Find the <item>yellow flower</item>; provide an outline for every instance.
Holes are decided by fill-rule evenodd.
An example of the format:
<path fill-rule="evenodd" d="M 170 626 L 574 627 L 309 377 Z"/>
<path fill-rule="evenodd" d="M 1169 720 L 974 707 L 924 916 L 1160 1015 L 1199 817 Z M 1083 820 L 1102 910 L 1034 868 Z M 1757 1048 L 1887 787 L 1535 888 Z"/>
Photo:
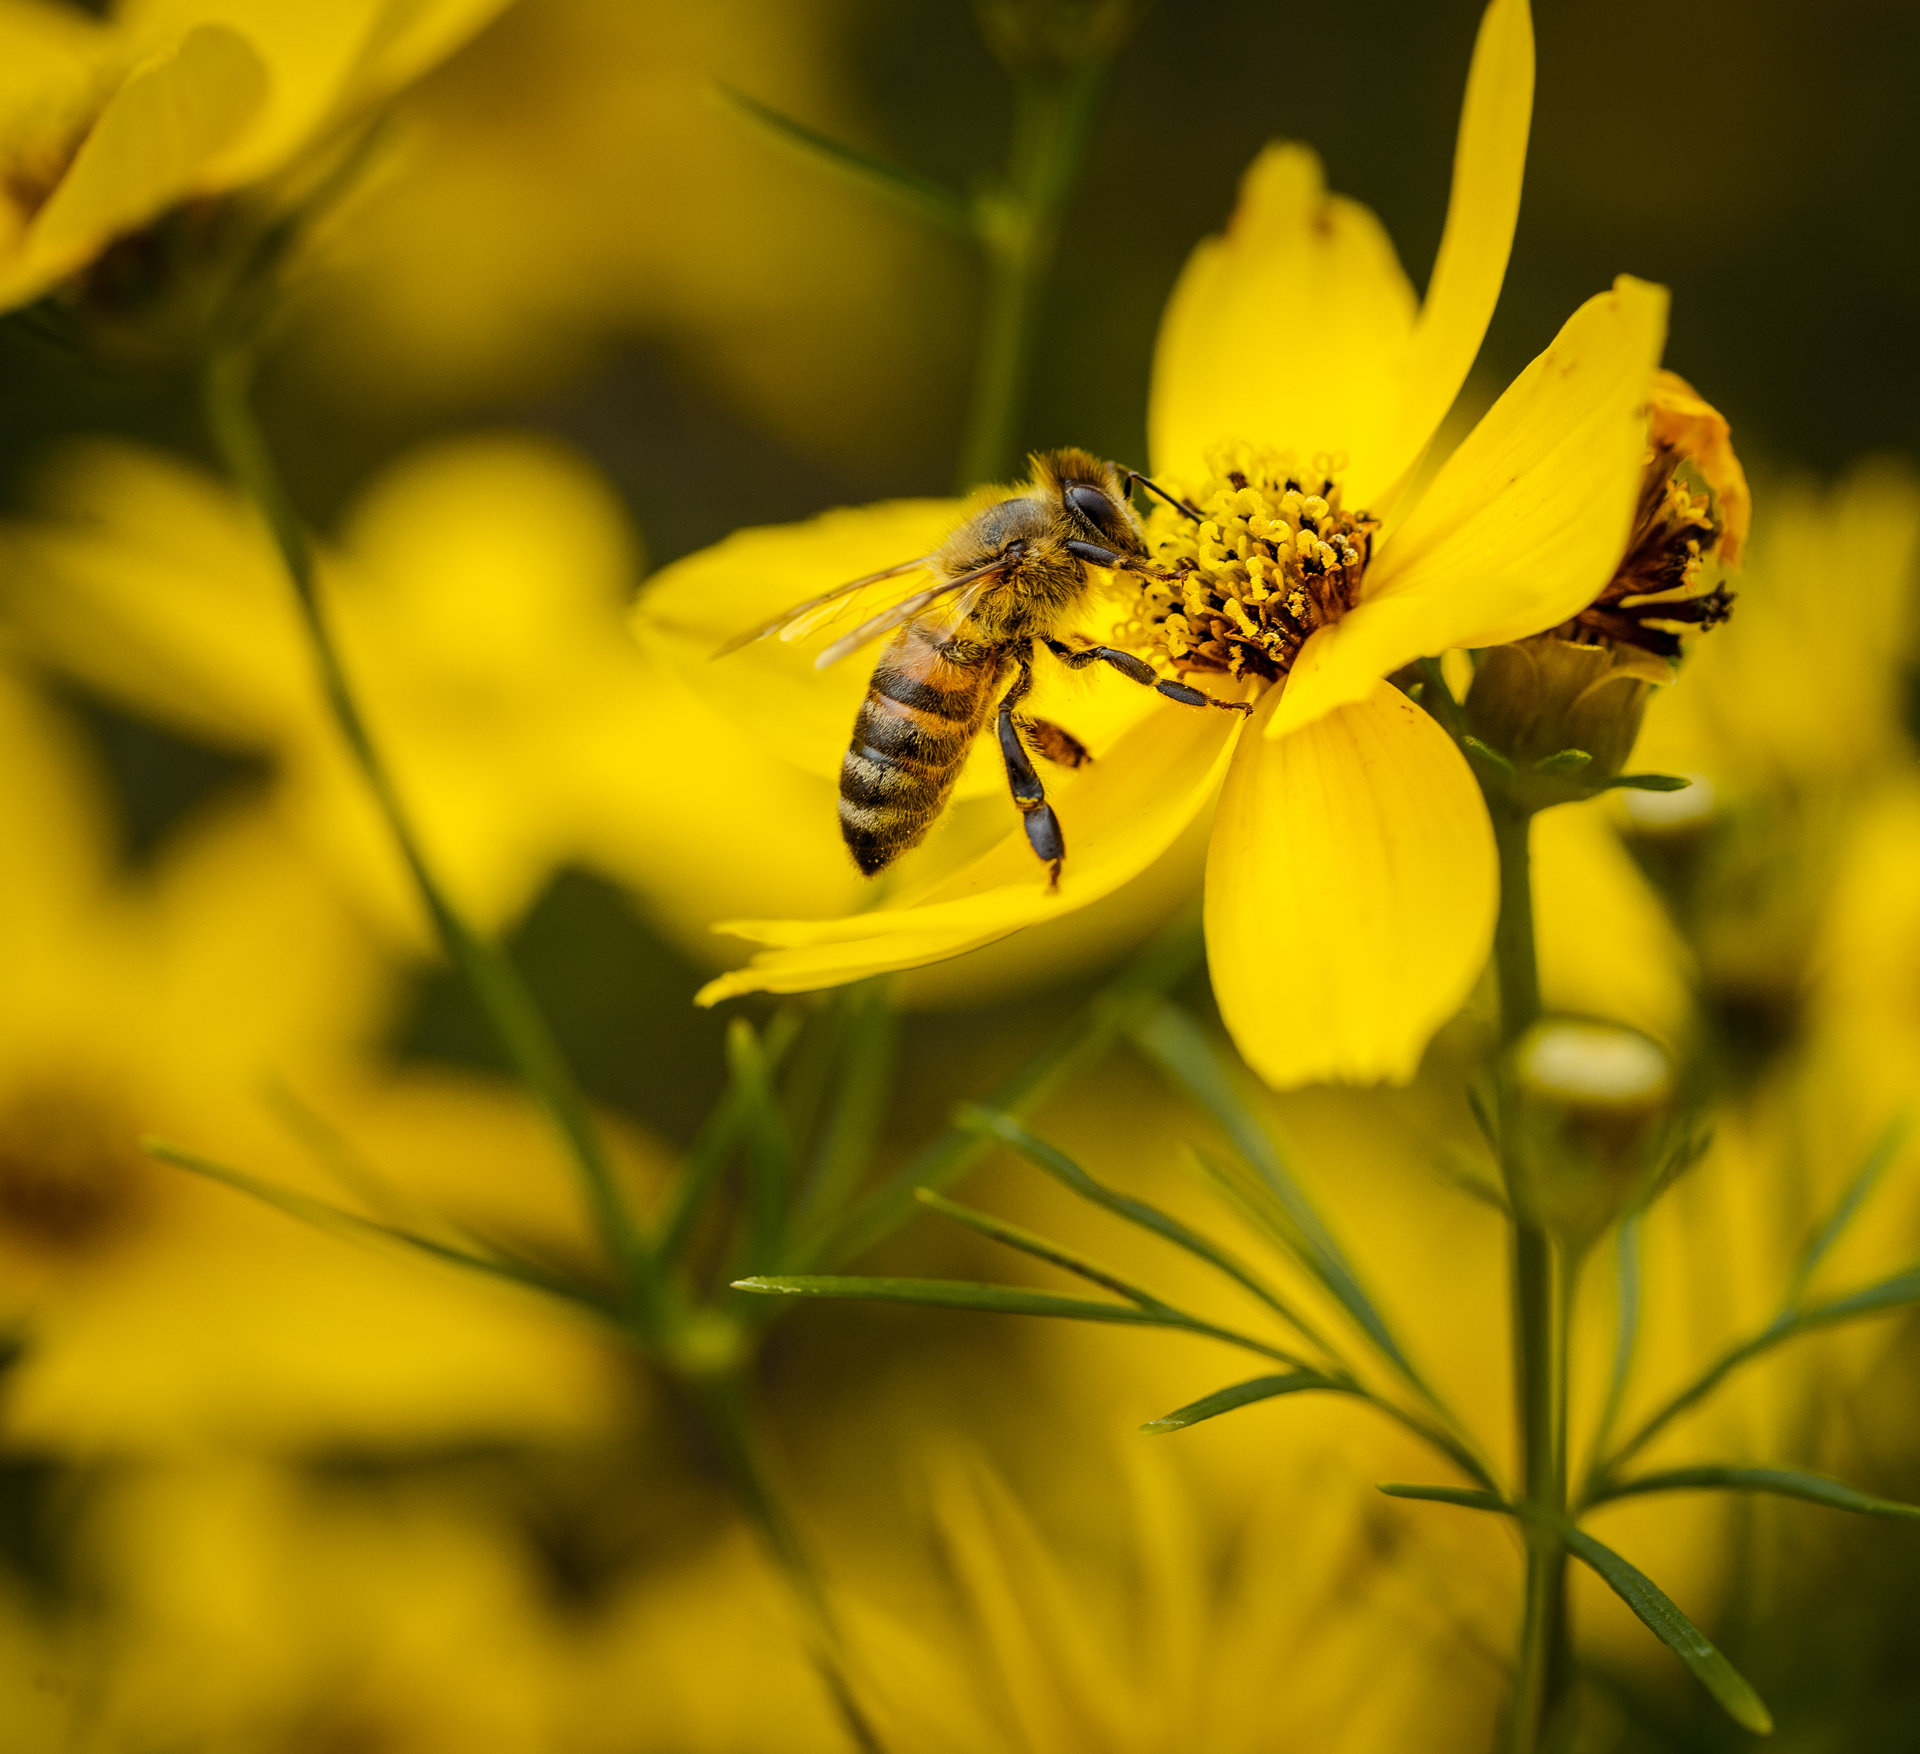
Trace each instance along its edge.
<path fill-rule="evenodd" d="M 182 203 L 260 181 L 448 53 L 499 9 L 502 0 L 132 0 L 107 24 L 37 0 L 8 0 L 0 9 L 0 310 L 28 302 L 92 261 L 108 244 Z"/>
<path fill-rule="evenodd" d="M 373 1082 L 361 1059 L 389 1004 L 390 971 L 323 872 L 265 811 L 236 807 L 181 831 L 137 883 L 117 876 L 92 774 L 57 719 L 32 691 L 0 671 L 0 826 L 12 851 L 0 873 L 0 946 L 9 975 L 0 997 L 0 1329 L 24 1348 L 8 1379 L 8 1429 L 16 1440 L 54 1451 L 150 1451 L 222 1442 L 371 1440 L 580 1431 L 623 1404 L 613 1348 L 529 1294 L 361 1250 L 140 1154 L 139 1137 L 156 1132 L 315 1193 L 340 1198 L 271 1095 L 284 1088 L 335 1119 L 414 1202 L 433 1196 L 490 1231 L 584 1249 L 565 1178 L 530 1105 L 444 1081 Z"/>
<path fill-rule="evenodd" d="M 658 896 L 668 923 L 710 945 L 707 914 L 694 919 L 666 882 L 669 869 L 730 910 L 781 905 L 844 907 L 855 887 L 836 846 L 794 854 L 776 872 L 739 853 L 749 832 L 801 837 L 810 809 L 832 807 L 776 782 L 786 766 L 723 725 L 695 733 L 625 633 L 622 619 L 640 569 L 634 534 L 606 486 L 577 458 L 544 441 L 503 436 L 472 438 L 409 455 L 369 485 L 323 560 L 329 604 L 369 717 L 437 869 L 470 916 L 492 927 L 519 916 L 558 864 L 579 861 Z M 99 691 L 204 740 L 270 751 L 279 770 L 278 804 L 309 849 L 400 935 L 425 939 L 413 891 L 324 706 L 281 566 L 262 527 L 229 490 L 181 464 L 123 446 L 77 449 L 46 475 L 36 518 L 3 532 L 7 615 L 33 651 Z M 698 798 L 732 811 L 735 840 L 718 833 L 689 846 L 663 846 L 654 825 L 686 797 L 697 756 Z"/>
<path fill-rule="evenodd" d="M 985 1458 L 952 1441 L 935 1448 L 928 1467 L 931 1517 L 949 1587 L 894 1621 L 853 1604 L 883 1741 L 901 1754 L 958 1754 L 989 1748 L 1017 1754 L 1165 1754 L 1202 1747 L 1214 1754 L 1271 1754 L 1300 1747 L 1341 1754 L 1421 1748 L 1435 1752 L 1484 1746 L 1498 1684 L 1497 1671 L 1446 1608 L 1481 1609 L 1495 1588 L 1470 1551 L 1472 1533 L 1389 1511 L 1311 1437 L 1262 1470 L 1255 1490 L 1223 1494 L 1154 1440 L 1135 1440 L 1125 1451 L 1120 1515 L 1070 1547 L 1032 1520 Z M 1397 1655 L 1385 1677 L 1377 1653 L 1390 1642 Z M 1301 1517 L 1301 1493 L 1311 1492 L 1312 1515 Z"/>
<path fill-rule="evenodd" d="M 1650 706 L 1639 758 L 1666 771 L 1702 773 L 1722 795 L 1746 796 L 1765 790 L 1818 794 L 1882 770 L 1904 754 L 1901 693 L 1919 625 L 1911 583 L 1920 548 L 1920 483 L 1909 466 L 1882 460 L 1861 463 L 1828 488 L 1805 480 L 1783 482 L 1769 497 L 1767 519 L 1742 580 L 1737 614 L 1689 663 L 1687 688 L 1663 692 Z"/>
<path fill-rule="evenodd" d="M 1149 425 L 1154 471 L 1200 509 L 1198 525 L 1162 506 L 1148 524 L 1155 560 L 1180 575 L 1117 603 L 1103 634 L 1145 652 L 1163 672 L 1258 696 L 1252 721 L 1160 703 L 1118 677 L 1101 678 L 1065 716 L 1097 760 L 1052 782 L 1070 853 L 1056 895 L 1016 830 L 968 863 L 954 833 L 937 837 L 884 906 L 840 920 L 743 921 L 724 927 L 771 948 L 704 996 L 821 986 L 951 956 L 1102 898 L 1146 870 L 1220 790 L 1207 868 L 1207 929 L 1215 992 L 1241 1051 L 1271 1081 L 1404 1079 L 1481 971 L 1497 906 L 1493 838 L 1475 782 L 1449 736 L 1384 677 L 1421 655 L 1508 642 L 1562 623 L 1597 597 L 1623 556 L 1647 440 L 1646 404 L 1664 333 L 1665 294 L 1629 278 L 1585 304 L 1418 492 L 1421 460 L 1476 355 L 1502 281 L 1517 212 L 1532 93 L 1532 25 L 1522 0 L 1495 0 L 1484 16 L 1467 89 L 1446 230 L 1426 300 L 1417 301 L 1376 218 L 1324 189 L 1316 159 L 1299 146 L 1272 147 L 1252 165 L 1227 234 L 1199 246 L 1166 309 L 1154 365 Z M 828 549 L 852 572 L 925 551 L 956 520 L 953 506 L 846 512 L 795 532 L 752 532 L 664 574 L 641 606 L 642 639 L 680 641 L 689 658 L 703 636 L 751 624 L 772 593 L 803 598 Z M 807 772 L 830 776 L 845 744 L 819 721 L 823 705 L 845 726 L 864 684 L 849 673 L 793 711 L 797 664 L 775 692 L 782 654 L 759 647 L 734 673 L 742 713 L 777 699 L 788 712 L 769 733 Z"/>
<path fill-rule="evenodd" d="M 403 102 L 404 171 L 367 188 L 304 292 L 288 362 L 303 395 L 366 419 L 368 409 L 492 405 L 534 394 L 610 340 L 646 337 L 804 455 L 868 461 L 876 444 L 942 455 L 940 373 L 950 367 L 938 336 L 964 333 L 963 295 L 944 241 L 774 144 L 713 98 L 716 81 L 833 132 L 859 137 L 861 125 L 847 80 L 843 6 L 782 0 L 543 0 L 514 8 L 493 31 Z"/>

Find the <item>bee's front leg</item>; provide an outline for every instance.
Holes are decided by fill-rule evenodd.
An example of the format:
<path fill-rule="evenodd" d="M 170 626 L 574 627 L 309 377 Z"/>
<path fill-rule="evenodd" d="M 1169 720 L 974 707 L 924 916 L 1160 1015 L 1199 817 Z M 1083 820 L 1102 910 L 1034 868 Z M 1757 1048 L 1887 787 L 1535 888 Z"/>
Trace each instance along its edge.
<path fill-rule="evenodd" d="M 1080 670 L 1096 662 L 1105 663 L 1133 681 L 1181 704 L 1198 707 L 1211 706 L 1248 715 L 1254 710 L 1249 703 L 1221 701 L 1190 685 L 1160 677 L 1147 662 L 1136 655 L 1110 647 L 1097 645 L 1076 649 L 1054 638 L 1047 638 L 1044 644 L 1069 669 Z"/>
<path fill-rule="evenodd" d="M 1026 834 L 1035 855 L 1049 866 L 1049 889 L 1057 889 L 1065 851 L 1064 836 L 1056 814 L 1046 800 L 1044 788 L 1022 741 L 1014 710 L 1032 688 L 1031 658 L 1022 657 L 1018 676 L 999 704 L 996 731 L 1014 802 L 1022 813 Z"/>

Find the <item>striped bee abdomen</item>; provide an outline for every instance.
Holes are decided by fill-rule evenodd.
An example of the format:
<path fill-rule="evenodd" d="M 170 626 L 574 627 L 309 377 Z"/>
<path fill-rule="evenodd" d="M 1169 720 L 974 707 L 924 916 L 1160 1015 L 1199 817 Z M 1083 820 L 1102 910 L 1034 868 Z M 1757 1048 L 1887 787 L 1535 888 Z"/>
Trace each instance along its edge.
<path fill-rule="evenodd" d="M 1003 665 L 981 651 L 977 663 L 955 662 L 937 636 L 915 623 L 905 627 L 884 653 L 857 714 L 852 739 L 841 769 L 839 813 L 844 839 L 863 874 L 874 876 L 923 839 L 944 807 L 988 711 Z"/>

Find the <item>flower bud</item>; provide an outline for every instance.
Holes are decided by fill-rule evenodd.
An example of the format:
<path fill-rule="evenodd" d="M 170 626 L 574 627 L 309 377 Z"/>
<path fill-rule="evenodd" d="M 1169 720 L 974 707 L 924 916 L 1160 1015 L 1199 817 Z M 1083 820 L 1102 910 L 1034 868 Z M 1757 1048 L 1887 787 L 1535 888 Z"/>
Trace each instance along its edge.
<path fill-rule="evenodd" d="M 1483 652 L 1465 701 L 1465 728 L 1480 744 L 1504 757 L 1514 771 L 1498 778 L 1511 804 L 1526 813 L 1593 796 L 1619 778 L 1638 736 L 1650 688 L 1672 679 L 1671 663 L 1636 647 L 1586 643 L 1545 635 Z"/>
<path fill-rule="evenodd" d="M 1613 1023 L 1551 1018 L 1535 1026 L 1515 1044 L 1508 1058 L 1508 1128 L 1515 1129 L 1516 1159 L 1526 1175 L 1520 1196 L 1531 1201 L 1536 1215 L 1576 1250 L 1587 1246 L 1652 1182 L 1671 1143 L 1675 1080 L 1673 1063 L 1661 1045 L 1637 1031 Z"/>
<path fill-rule="evenodd" d="M 1711 564 L 1733 565 L 1743 548 L 1750 515 L 1750 497 L 1725 419 L 1673 373 L 1657 373 L 1648 406 L 1648 444 L 1639 503 L 1625 550 L 1600 595 L 1570 621 L 1534 638 L 1483 652 L 1465 704 L 1465 730 L 1481 763 L 1483 785 L 1523 815 L 1592 796 L 1617 781 L 1637 738 L 1650 686 L 1670 682 L 1686 636 L 1718 625 L 1729 617 L 1734 599 L 1722 586 L 1708 586 Z"/>

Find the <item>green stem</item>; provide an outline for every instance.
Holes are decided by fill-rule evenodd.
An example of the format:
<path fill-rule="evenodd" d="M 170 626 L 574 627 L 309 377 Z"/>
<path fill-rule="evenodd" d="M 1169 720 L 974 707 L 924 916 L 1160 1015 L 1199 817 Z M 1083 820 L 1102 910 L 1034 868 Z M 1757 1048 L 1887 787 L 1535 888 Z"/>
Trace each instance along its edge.
<path fill-rule="evenodd" d="M 1500 903 L 1495 932 L 1494 955 L 1499 990 L 1502 1043 L 1511 1045 L 1539 1019 L 1541 1008 L 1531 890 L 1530 855 L 1530 816 L 1491 797 L 1487 798 L 1498 849 Z"/>
<path fill-rule="evenodd" d="M 1560 1711 L 1571 1677 L 1566 1612 L 1566 1549 L 1556 1527 L 1566 1508 L 1564 1441 L 1566 1393 L 1565 1313 L 1570 1290 L 1552 1236 L 1539 1217 L 1526 1166 L 1511 1152 L 1503 1164 L 1512 1216 L 1511 1289 L 1516 1419 L 1521 1448 L 1522 1505 L 1547 1514 L 1522 1518 L 1526 1544 L 1525 1605 L 1506 1740 L 1508 1754 L 1534 1754 Z M 1531 890 L 1528 816 L 1489 797 L 1499 856 L 1501 891 L 1494 946 L 1503 1044 L 1512 1044 L 1540 1017 L 1540 1000 Z M 1521 1130 L 1509 1125 L 1502 1133 L 1514 1140 Z"/>
<path fill-rule="evenodd" d="M 860 1754 L 884 1754 L 884 1747 L 858 1703 L 848 1675 L 842 1640 L 821 1580 L 774 1484 L 755 1437 L 741 1378 L 730 1372 L 681 1378 L 681 1383 L 713 1445 L 732 1492 L 778 1567 L 803 1618 L 811 1658 L 843 1724 Z"/>
<path fill-rule="evenodd" d="M 979 204 L 978 229 L 986 267 L 986 285 L 973 388 L 955 481 L 960 491 L 1013 474 L 1017 465 L 1016 431 L 1023 411 L 1041 311 L 1065 209 L 1076 182 L 1108 62 L 1100 56 L 1066 68 L 1042 67 L 1020 74 L 1007 172 L 1002 189 Z"/>
<path fill-rule="evenodd" d="M 313 549 L 252 409 L 253 360 L 248 348 L 232 344 L 216 349 L 208 359 L 203 389 L 209 428 L 231 474 L 263 514 L 285 565 L 330 711 L 403 857 L 447 955 L 466 980 L 515 1068 L 552 1123 L 578 1173 L 592 1222 L 650 1319 L 651 1303 L 645 1267 L 609 1156 L 580 1090 L 544 1018 L 508 958 L 464 919 L 439 883 L 354 696 L 320 597 Z"/>

